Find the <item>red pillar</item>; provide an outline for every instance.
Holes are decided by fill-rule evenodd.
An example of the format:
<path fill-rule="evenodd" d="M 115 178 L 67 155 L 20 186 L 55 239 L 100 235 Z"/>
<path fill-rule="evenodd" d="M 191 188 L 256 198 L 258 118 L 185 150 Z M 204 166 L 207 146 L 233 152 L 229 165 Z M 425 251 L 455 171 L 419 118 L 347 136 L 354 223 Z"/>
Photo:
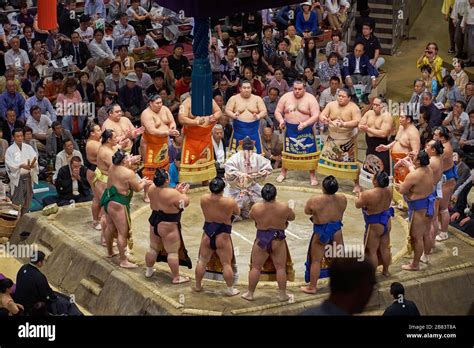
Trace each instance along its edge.
<path fill-rule="evenodd" d="M 57 28 L 57 7 L 56 0 L 38 0 L 37 4 L 38 14 L 38 25 L 39 29 L 44 30 L 49 30 Z"/>

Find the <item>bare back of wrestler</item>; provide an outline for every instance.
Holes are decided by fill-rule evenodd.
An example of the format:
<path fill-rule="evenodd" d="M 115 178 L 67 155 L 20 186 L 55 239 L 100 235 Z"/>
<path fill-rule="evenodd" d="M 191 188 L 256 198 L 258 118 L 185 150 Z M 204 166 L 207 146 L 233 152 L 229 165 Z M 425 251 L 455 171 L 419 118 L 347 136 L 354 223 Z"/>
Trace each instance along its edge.
<path fill-rule="evenodd" d="M 433 139 L 436 140 L 440 140 L 444 147 L 444 151 L 442 157 L 442 162 L 443 172 L 446 176 L 446 180 L 442 186 L 442 197 L 439 204 L 440 227 L 440 231 L 436 238 L 437 241 L 443 241 L 448 239 L 448 230 L 450 218 L 449 211 L 449 206 L 450 200 L 455 188 L 457 175 L 453 175 L 457 171 L 453 158 L 453 149 L 450 140 L 451 135 L 446 127 L 440 127 L 434 130 Z"/>
<path fill-rule="evenodd" d="M 429 165 L 430 161 L 428 155 L 424 150 L 419 152 L 414 161 L 407 159 L 401 160 L 403 165 L 408 168 L 410 172 L 406 177 L 404 182 L 400 184 L 395 184 L 401 194 L 405 195 L 408 202 L 426 199 L 433 194 L 434 185 L 433 174 L 432 170 Z M 419 264 L 424 248 L 424 238 L 429 238 L 432 216 L 427 216 L 428 208 L 411 211 L 412 215 L 410 225 L 410 235 L 414 253 L 414 258 L 412 263 L 402 266 L 403 270 L 414 271 L 419 271 Z"/>
<path fill-rule="evenodd" d="M 287 301 L 289 297 L 286 292 L 287 275 L 286 271 L 287 253 L 286 244 L 284 239 L 278 240 L 274 238 L 271 242 L 270 254 L 268 249 L 261 248 L 256 241 L 252 249 L 252 261 L 251 270 L 249 274 L 249 287 L 247 292 L 242 295 L 244 299 L 252 301 L 255 290 L 258 283 L 261 271 L 264 264 L 270 255 L 276 270 L 276 276 L 279 289 L 279 301 Z M 289 221 L 295 220 L 295 214 L 287 202 L 281 202 L 276 200 L 276 188 L 271 184 L 266 184 L 262 190 L 262 195 L 263 201 L 254 204 L 250 210 L 249 217 L 254 221 L 258 231 L 267 231 L 263 233 L 274 233 L 275 230 L 285 230 Z"/>
<path fill-rule="evenodd" d="M 299 81 L 296 81 L 293 86 L 293 91 L 283 95 L 279 101 L 275 113 L 275 117 L 279 124 L 279 129 L 285 129 L 285 123 L 298 125 L 298 130 L 302 130 L 318 121 L 320 110 L 319 104 L 313 95 L 305 92 L 305 88 L 303 83 Z M 312 186 L 316 186 L 318 183 L 314 169 L 310 173 L 310 181 Z M 286 177 L 287 169 L 282 167 L 281 173 L 276 182 L 282 182 Z"/>
<path fill-rule="evenodd" d="M 305 210 L 305 215 L 311 215 L 311 219 L 314 225 L 324 225 L 330 223 L 336 223 L 342 221 L 347 205 L 347 198 L 342 194 L 335 193 L 338 189 L 338 185 L 337 180 L 332 176 L 324 178 L 323 185 L 323 194 L 311 197 L 306 203 Z M 321 234 L 317 232 L 313 232 L 314 236 L 311 240 L 310 251 L 312 256 L 310 270 L 310 284 L 301 288 L 303 292 L 311 294 L 316 293 L 317 283 L 319 279 L 321 268 L 321 262 L 325 253 L 325 248 L 327 244 L 332 243 L 336 245 L 343 245 L 343 239 L 342 230 L 340 229 L 326 242 L 321 241 Z"/>
<path fill-rule="evenodd" d="M 101 145 L 100 138 L 101 140 L 101 129 L 98 124 L 91 125 L 89 131 L 89 135 L 86 144 L 86 157 L 89 164 L 87 172 L 87 179 L 93 191 L 93 200 L 91 206 L 93 220 L 92 224 L 95 229 L 101 230 L 100 219 L 100 211 L 99 202 L 101 198 L 101 192 L 96 189 L 94 181 L 95 171 L 94 167 L 97 166 L 97 159 L 98 151 Z"/>
<path fill-rule="evenodd" d="M 207 234 L 203 233 L 200 246 L 198 258 L 198 262 L 195 273 L 196 277 L 196 284 L 193 290 L 197 292 L 203 291 L 201 282 L 206 271 L 206 267 L 215 251 L 223 267 L 223 274 L 227 287 L 226 296 L 234 296 L 240 293 L 238 290 L 233 288 L 234 276 L 232 266 L 233 248 L 230 233 L 218 233 L 215 237 L 215 249 L 213 249 L 211 240 Z M 216 178 L 210 182 L 210 187 L 211 193 L 207 193 L 202 196 L 200 200 L 201 207 L 204 217 L 206 223 L 224 224 L 231 227 L 233 215 L 240 216 L 240 209 L 236 201 L 232 198 L 223 196 L 225 185 L 224 179 Z"/>
<path fill-rule="evenodd" d="M 178 222 L 162 221 L 157 224 L 158 237 L 155 233 L 155 226 L 150 226 L 150 248 L 145 257 L 147 269 L 146 277 L 151 277 L 154 271 L 152 267 L 156 261 L 157 255 L 162 245 L 168 254 L 167 259 L 172 275 L 172 284 L 179 284 L 189 281 L 189 277 L 179 276 L 179 250 L 181 246 L 181 239 L 178 227 Z M 154 185 L 151 185 L 148 192 L 152 211 L 160 211 L 166 214 L 178 214 L 189 205 L 190 200 L 186 193 L 189 189 L 189 185 L 180 184 L 175 188 L 168 188 L 169 180 L 165 170 L 158 169 L 166 178 L 159 182 L 160 186 L 157 187 L 156 174 L 154 180 Z"/>
<path fill-rule="evenodd" d="M 112 257 L 116 255 L 113 251 L 113 240 L 116 236 L 120 260 L 120 266 L 124 268 L 137 268 L 138 266 L 127 259 L 126 250 L 129 234 L 131 227 L 129 223 L 129 216 L 126 210 L 126 206 L 111 199 L 107 206 L 107 213 L 105 214 L 107 222 L 107 226 L 105 234 L 108 256 Z M 115 165 L 111 165 L 108 172 L 108 179 L 107 188 L 115 187 L 118 194 L 125 196 L 129 195 L 130 191 L 137 192 L 141 191 L 145 185 L 150 185 L 152 181 L 142 180 L 138 180 L 135 172 L 139 158 L 134 157 L 134 161 L 127 158 L 121 161 L 121 164 Z"/>
<path fill-rule="evenodd" d="M 388 173 L 380 172 L 373 176 L 373 182 L 374 188 L 359 193 L 355 204 L 356 208 L 364 209 L 366 215 L 374 215 L 379 214 L 390 209 L 393 197 L 392 188 L 388 187 L 389 181 Z M 383 224 L 377 223 L 370 224 L 366 244 L 366 250 L 368 254 L 368 258 L 376 268 L 379 264 L 377 252 L 380 252 L 382 260 L 383 268 L 382 274 L 385 276 L 390 276 L 389 270 L 390 258 L 390 238 L 391 222 L 389 218 L 386 228 Z"/>

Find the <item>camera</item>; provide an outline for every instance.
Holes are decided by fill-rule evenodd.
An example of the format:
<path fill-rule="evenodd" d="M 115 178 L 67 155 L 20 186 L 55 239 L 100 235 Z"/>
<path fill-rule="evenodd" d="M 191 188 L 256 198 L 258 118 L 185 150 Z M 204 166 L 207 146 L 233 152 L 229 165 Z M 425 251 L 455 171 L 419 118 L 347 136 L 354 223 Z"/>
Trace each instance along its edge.
<path fill-rule="evenodd" d="M 277 55 L 280 57 L 284 57 L 283 58 L 287 56 L 287 55 L 286 51 L 277 51 Z"/>

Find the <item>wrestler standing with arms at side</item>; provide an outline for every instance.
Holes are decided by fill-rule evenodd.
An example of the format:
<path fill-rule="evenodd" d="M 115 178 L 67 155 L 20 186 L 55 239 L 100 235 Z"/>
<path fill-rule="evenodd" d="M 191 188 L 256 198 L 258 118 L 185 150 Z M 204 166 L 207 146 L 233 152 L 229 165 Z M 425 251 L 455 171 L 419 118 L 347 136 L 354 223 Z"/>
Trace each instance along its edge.
<path fill-rule="evenodd" d="M 323 181 L 323 195 L 313 196 L 307 202 L 305 208 L 305 214 L 310 215 L 313 223 L 313 235 L 311 239 L 309 255 L 311 255 L 310 274 L 310 284 L 301 288 L 302 291 L 309 294 L 315 294 L 317 289 L 317 283 L 320 276 L 321 266 L 321 262 L 325 253 L 325 246 L 335 241 L 336 245 L 343 245 L 342 225 L 342 221 L 347 205 L 347 198 L 342 194 L 337 194 L 339 187 L 337 180 L 334 176 L 328 176 Z"/>
<path fill-rule="evenodd" d="M 102 132 L 100 126 L 94 123 L 88 125 L 86 137 L 86 155 L 87 175 L 87 179 L 93 191 L 93 198 L 91 206 L 93 220 L 92 225 L 97 231 L 102 229 L 100 222 L 100 209 L 99 202 L 101 197 L 101 193 L 96 190 L 94 182 L 95 170 L 97 166 L 97 157 L 98 151 L 101 145 L 101 136 Z"/>
<path fill-rule="evenodd" d="M 195 271 L 196 283 L 194 290 L 198 292 L 202 291 L 202 286 L 201 282 L 206 271 L 206 267 L 215 251 L 218 256 L 223 268 L 223 273 L 224 279 L 227 285 L 226 296 L 235 296 L 241 292 L 233 287 L 234 275 L 232 267 L 233 248 L 230 235 L 231 231 L 232 215 L 240 216 L 240 209 L 236 201 L 232 198 L 223 196 L 225 185 L 225 181 L 221 178 L 215 178 L 210 182 L 209 187 L 211 193 L 204 194 L 201 198 L 200 202 L 202 211 L 205 219 L 204 232 L 200 246 L 198 263 Z"/>
<path fill-rule="evenodd" d="M 249 273 L 249 284 L 248 291 L 242 295 L 242 298 L 251 301 L 254 299 L 254 293 L 257 286 L 262 268 L 270 255 L 276 269 L 276 273 L 279 290 L 279 301 L 287 301 L 289 298 L 286 291 L 287 276 L 286 267 L 288 254 L 285 239 L 286 237 L 284 233 L 289 221 L 293 221 L 296 217 L 294 212 L 287 203 L 276 201 L 277 191 L 275 186 L 271 184 L 266 184 L 262 189 L 262 195 L 263 201 L 254 204 L 250 211 L 249 217 L 254 220 L 257 228 L 257 237 L 252 249 L 252 261 L 251 270 Z"/>

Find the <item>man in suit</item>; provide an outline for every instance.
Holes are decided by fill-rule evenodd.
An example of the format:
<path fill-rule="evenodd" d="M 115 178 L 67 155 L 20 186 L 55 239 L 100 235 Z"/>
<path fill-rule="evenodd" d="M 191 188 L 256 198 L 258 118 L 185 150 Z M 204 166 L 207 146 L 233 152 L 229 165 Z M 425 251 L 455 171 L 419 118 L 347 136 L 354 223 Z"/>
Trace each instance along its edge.
<path fill-rule="evenodd" d="M 223 104 L 225 105 L 232 96 L 232 92 L 229 88 L 229 85 L 227 80 L 222 78 L 219 82 L 218 88 L 214 89 L 213 94 L 213 98 L 217 95 L 218 95 L 222 96 L 223 100 Z"/>
<path fill-rule="evenodd" d="M 90 185 L 87 179 L 87 168 L 82 163 L 80 156 L 73 156 L 69 164 L 62 166 L 59 170 L 55 181 L 55 185 L 57 192 L 57 196 L 50 196 L 43 199 L 43 205 L 46 206 L 55 203 L 59 206 L 68 205 L 72 199 L 77 203 L 91 201 L 92 199 L 92 193 Z"/>
<path fill-rule="evenodd" d="M 410 110 L 409 108 L 410 113 L 414 120 L 418 120 L 419 119 L 420 109 L 422 101 L 422 97 L 423 91 L 424 93 L 426 89 L 424 83 L 421 79 L 416 79 L 414 82 L 414 91 L 409 102 L 409 104 Z"/>
<path fill-rule="evenodd" d="M 20 39 L 20 48 L 24 50 L 28 53 L 32 49 L 34 36 L 33 29 L 33 28 L 29 26 L 24 26 L 23 31 L 24 37 Z"/>
<path fill-rule="evenodd" d="M 59 121 L 52 122 L 52 130 L 51 134 L 47 137 L 46 142 L 46 151 L 49 158 L 53 157 L 55 159 L 56 155 L 64 149 L 63 147 L 65 140 L 69 140 L 73 141 L 75 151 L 79 149 L 77 144 L 74 140 L 70 131 L 64 129 Z"/>
<path fill-rule="evenodd" d="M 63 52 L 65 57 L 72 56 L 74 64 L 80 69 L 84 69 L 86 65 L 87 61 L 91 56 L 89 49 L 85 43 L 80 41 L 80 36 L 78 32 L 73 32 L 70 37 L 72 42 L 66 44 Z"/>
<path fill-rule="evenodd" d="M 354 53 L 348 55 L 344 61 L 342 72 L 343 78 L 345 81 L 346 85 L 350 90 L 353 96 L 355 93 L 354 85 L 361 83 L 365 86 L 364 94 L 362 100 L 364 103 L 369 104 L 368 97 L 372 89 L 376 84 L 376 79 L 379 74 L 376 68 L 371 64 L 368 56 L 364 54 L 364 45 L 360 43 L 354 47 Z"/>
<path fill-rule="evenodd" d="M 14 129 L 19 128 L 23 128 L 23 123 L 18 120 L 17 119 L 16 113 L 14 109 L 8 109 L 6 113 L 6 120 L 4 120 L 2 124 L 3 138 L 7 141 L 9 145 L 11 145 L 13 141 L 13 136 L 12 134 Z"/>
<path fill-rule="evenodd" d="M 45 260 L 45 254 L 41 251 L 34 251 L 30 259 L 30 263 L 22 266 L 17 273 L 16 282 L 16 290 L 14 296 L 15 302 L 22 304 L 26 313 L 30 314 L 40 301 L 47 306 L 48 312 L 57 315 L 66 314 L 72 316 L 79 316 L 83 315 L 69 297 L 61 293 L 52 290 L 45 275 L 39 270 L 44 266 Z"/>

